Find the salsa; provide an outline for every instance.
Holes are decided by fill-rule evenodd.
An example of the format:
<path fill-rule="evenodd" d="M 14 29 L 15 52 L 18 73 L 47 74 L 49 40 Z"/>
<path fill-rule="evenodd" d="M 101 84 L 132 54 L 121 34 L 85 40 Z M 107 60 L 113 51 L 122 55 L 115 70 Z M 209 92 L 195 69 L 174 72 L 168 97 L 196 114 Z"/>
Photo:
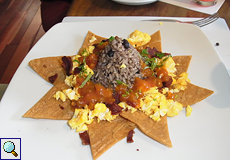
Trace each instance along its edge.
<path fill-rule="evenodd" d="M 160 52 L 156 52 L 156 49 L 148 48 L 138 52 L 145 58 L 146 62 L 141 61 L 141 69 L 140 71 L 143 75 L 144 79 L 136 77 L 132 88 L 129 88 L 125 83 L 121 83 L 116 86 L 115 91 L 110 88 L 106 88 L 100 84 L 96 84 L 91 81 L 86 82 L 82 88 L 81 84 L 85 81 L 86 77 L 79 76 L 76 80 L 77 82 L 74 88 L 78 88 L 78 92 L 81 97 L 76 101 L 72 101 L 72 108 L 84 108 L 86 104 L 89 109 L 93 110 L 96 103 L 101 103 L 110 104 L 120 102 L 125 102 L 129 105 L 135 108 L 140 108 L 140 100 L 144 95 L 144 93 L 153 87 L 157 87 L 160 92 L 164 87 L 170 87 L 172 83 L 172 77 L 168 75 L 168 71 L 163 65 L 159 66 L 155 65 L 154 67 L 149 67 L 149 64 L 154 63 L 155 57 L 159 57 Z M 94 45 L 95 47 L 93 52 L 87 56 L 83 56 L 79 58 L 80 63 L 86 63 L 91 69 L 95 68 L 98 62 L 99 56 L 98 52 L 105 48 L 108 43 L 108 40 L 106 40 L 101 43 Z M 166 99 L 174 99 L 173 93 L 169 92 Z M 161 53 L 165 56 L 169 54 Z M 114 94 L 116 96 L 114 99 Z"/>
<path fill-rule="evenodd" d="M 169 76 L 167 70 L 166 70 L 162 68 L 158 68 L 156 71 L 156 75 L 157 76 L 153 75 L 145 79 L 141 79 L 137 77 L 136 76 L 135 81 L 133 87 L 129 89 L 126 85 L 122 84 L 121 84 L 116 87 L 116 91 L 119 95 L 119 100 L 123 102 L 125 102 L 129 105 L 133 107 L 138 108 L 140 107 L 140 99 L 145 95 L 143 94 L 149 90 L 149 89 L 153 87 L 158 87 L 156 88 L 161 89 L 163 86 L 164 88 L 164 83 L 166 83 L 170 81 L 171 80 L 171 76 Z M 169 95 L 168 98 L 171 99 L 172 99 L 173 95 Z"/>
<path fill-rule="evenodd" d="M 78 93 L 82 96 L 76 101 L 72 102 L 72 107 L 75 108 L 84 108 L 87 104 L 89 109 L 94 109 L 94 105 L 97 103 L 112 103 L 116 100 L 113 97 L 113 93 L 112 89 L 108 88 L 105 88 L 103 85 L 99 84 L 95 84 L 91 81 L 88 81 L 82 88 L 78 88 L 79 87 L 82 83 L 84 80 L 84 78 L 78 76 L 76 85 L 75 87 L 79 89 L 78 90 Z"/>

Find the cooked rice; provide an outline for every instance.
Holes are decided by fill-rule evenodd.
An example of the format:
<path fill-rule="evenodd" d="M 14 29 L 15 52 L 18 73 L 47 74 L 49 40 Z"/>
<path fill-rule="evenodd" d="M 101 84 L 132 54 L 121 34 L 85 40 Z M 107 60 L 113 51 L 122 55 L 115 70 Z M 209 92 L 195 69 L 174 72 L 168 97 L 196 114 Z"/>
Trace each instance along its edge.
<path fill-rule="evenodd" d="M 131 88 L 133 85 L 136 76 L 137 77 L 142 78 L 142 74 L 140 72 L 141 67 L 140 64 L 140 56 L 138 51 L 131 45 L 129 45 L 129 48 L 125 48 L 123 44 L 124 40 L 118 37 L 114 37 L 116 38 L 108 44 L 99 56 L 98 64 L 94 70 L 94 74 L 91 78 L 92 81 L 96 83 L 100 83 L 107 88 L 110 87 L 114 89 L 117 85 L 117 81 L 120 81 L 126 84 Z M 111 53 L 111 49 L 113 52 L 113 56 L 109 57 L 108 52 L 110 51 Z"/>

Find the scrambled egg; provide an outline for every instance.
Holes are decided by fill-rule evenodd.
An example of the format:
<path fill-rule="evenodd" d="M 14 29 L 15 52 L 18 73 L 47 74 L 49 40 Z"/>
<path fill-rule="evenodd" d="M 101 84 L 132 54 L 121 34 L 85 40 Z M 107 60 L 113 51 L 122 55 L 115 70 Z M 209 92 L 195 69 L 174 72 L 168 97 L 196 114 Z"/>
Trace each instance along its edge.
<path fill-rule="evenodd" d="M 65 80 L 64 80 L 67 85 L 71 87 L 74 87 L 76 84 L 76 80 L 77 76 L 75 75 L 69 75 L 71 76 L 66 76 Z"/>
<path fill-rule="evenodd" d="M 58 91 L 52 96 L 57 100 L 61 99 L 64 103 L 66 100 L 66 96 L 62 91 Z"/>
<path fill-rule="evenodd" d="M 166 99 L 166 96 L 163 94 L 159 93 L 157 87 L 152 87 L 149 91 L 145 92 L 145 96 L 141 99 L 140 108 L 143 112 L 150 116 L 153 120 L 158 121 L 160 120 L 160 117 L 166 115 L 172 117 L 178 115 L 178 114 L 183 108 L 182 104 L 181 104 L 170 99 L 171 100 Z"/>
<path fill-rule="evenodd" d="M 71 100 L 76 100 L 76 101 L 80 98 L 80 94 L 76 91 L 76 88 L 75 90 L 69 89 L 65 89 L 64 91 L 63 89 L 63 94 L 64 92 L 66 96 Z"/>
<path fill-rule="evenodd" d="M 83 56 L 87 56 L 92 53 L 93 53 L 93 51 L 95 47 L 94 46 L 90 46 L 87 48 L 85 48 L 81 54 Z"/>
<path fill-rule="evenodd" d="M 86 71 L 84 72 L 85 76 L 88 76 L 90 72 L 93 76 L 94 73 L 92 69 L 91 70 L 87 64 L 85 64 L 85 67 Z"/>
<path fill-rule="evenodd" d="M 93 49 L 94 51 L 95 46 L 88 46 L 90 47 L 86 48 L 86 52 L 89 54 L 93 53 Z M 88 55 L 83 55 L 86 56 Z"/>
<path fill-rule="evenodd" d="M 190 79 L 188 79 L 188 73 L 184 73 L 186 72 L 180 74 L 178 79 L 175 81 L 174 81 L 172 85 L 173 85 L 173 87 L 179 90 L 185 90 L 187 85 L 187 82 L 190 82 Z"/>
<path fill-rule="evenodd" d="M 103 120 L 105 120 L 110 121 L 115 119 L 118 115 L 111 115 L 111 111 L 108 109 L 104 103 L 98 103 L 94 106 L 94 110 L 92 111 L 92 115 L 90 116 L 95 117 L 99 118 L 98 119 L 98 121 Z"/>
<path fill-rule="evenodd" d="M 140 32 L 142 31 L 135 30 L 132 34 L 131 32 L 130 38 L 127 39 L 129 43 L 135 47 L 143 46 L 144 45 L 148 43 L 151 39 L 150 35 L 146 33 Z"/>
<path fill-rule="evenodd" d="M 118 105 L 123 108 L 123 110 L 127 109 L 131 110 L 131 113 L 135 113 L 133 112 L 137 111 L 137 109 L 131 106 L 124 102 L 120 102 Z"/>
<path fill-rule="evenodd" d="M 172 117 L 178 115 L 181 110 L 182 112 L 183 106 L 178 102 L 176 102 L 170 99 L 171 100 L 167 100 L 165 95 L 158 92 L 158 91 L 157 87 L 151 87 L 149 91 L 145 92 L 145 96 L 144 97 L 140 99 L 140 105 L 139 110 L 143 111 L 143 112 L 155 121 L 159 121 L 162 119 L 159 117 L 163 116 L 168 115 L 166 116 Z M 119 104 L 123 109 L 123 110 L 127 109 L 132 111 L 130 112 L 133 113 L 138 109 L 131 106 L 130 106 L 124 102 L 120 102 Z"/>
<path fill-rule="evenodd" d="M 69 126 L 73 129 L 76 129 L 76 133 L 77 132 L 88 130 L 87 124 L 89 124 L 93 122 L 93 118 L 91 118 L 88 116 L 90 112 L 90 110 L 88 109 L 75 109 L 75 111 L 74 115 L 71 120 L 68 121 Z"/>
<path fill-rule="evenodd" d="M 65 102 L 67 98 L 71 100 L 76 100 L 76 101 L 80 98 L 80 94 L 78 93 L 77 89 L 66 89 L 62 91 L 58 91 L 52 96 L 57 100 L 61 99 L 60 100 L 64 102 Z"/>
<path fill-rule="evenodd" d="M 167 69 L 169 77 L 170 76 L 175 77 L 175 74 L 174 74 L 176 70 L 176 66 L 175 68 L 176 65 L 172 57 L 168 57 L 166 61 L 164 63 L 165 68 Z"/>
<path fill-rule="evenodd" d="M 192 107 L 188 105 L 186 108 L 186 116 L 189 117 L 191 115 L 192 111 Z"/>
<path fill-rule="evenodd" d="M 161 120 L 161 116 L 165 116 L 166 115 L 172 117 L 178 115 L 178 114 L 183 108 L 182 104 L 179 103 L 172 100 L 167 100 L 164 94 L 159 93 L 157 87 L 152 87 L 149 91 L 145 92 L 145 96 L 141 99 L 140 104 L 141 107 L 139 109 L 140 110 L 142 111 L 155 121 L 159 121 Z M 80 132 L 83 131 L 88 130 L 87 124 L 89 124 L 93 122 L 94 118 L 97 118 L 98 121 L 104 120 L 111 121 L 115 119 L 118 115 L 111 115 L 111 111 L 108 109 L 104 103 L 98 103 L 94 106 L 94 110 L 89 110 L 86 105 L 85 108 L 87 109 L 75 109 L 75 111 L 74 115 L 72 119 L 68 121 L 68 123 L 72 129 L 76 129 L 76 132 Z M 119 102 L 119 106 L 123 108 L 123 110 L 127 109 L 131 110 L 131 113 L 133 113 L 138 110 L 138 109 L 131 106 L 130 106 L 124 102 Z"/>
<path fill-rule="evenodd" d="M 97 40 L 95 36 L 92 36 L 90 40 L 88 41 L 91 43 Z"/>
<path fill-rule="evenodd" d="M 76 129 L 76 132 L 80 132 L 83 131 L 88 130 L 87 124 L 88 124 L 92 123 L 95 117 L 99 120 L 97 121 L 104 120 L 111 121 L 115 119 L 118 115 L 111 115 L 111 111 L 108 109 L 104 103 L 98 103 L 93 107 L 95 107 L 94 110 L 84 109 L 75 109 L 75 111 L 74 115 L 72 119 L 68 121 L 69 126 L 73 129 Z M 87 108 L 87 107 L 88 106 L 84 107 Z"/>
<path fill-rule="evenodd" d="M 73 68 L 74 71 L 74 68 L 79 67 L 80 63 L 79 65 L 78 58 L 82 57 L 79 55 L 77 55 L 73 57 L 72 56 Z"/>

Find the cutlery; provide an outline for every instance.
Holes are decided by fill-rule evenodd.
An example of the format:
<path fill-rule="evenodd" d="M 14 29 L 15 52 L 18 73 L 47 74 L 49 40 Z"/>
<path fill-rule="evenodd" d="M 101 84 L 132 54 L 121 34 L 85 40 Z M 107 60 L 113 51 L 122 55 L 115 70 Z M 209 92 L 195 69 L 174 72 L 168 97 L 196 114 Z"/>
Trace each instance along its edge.
<path fill-rule="evenodd" d="M 174 22 L 183 23 L 187 23 L 195 25 L 199 27 L 202 27 L 211 23 L 215 21 L 219 18 L 220 18 L 218 14 L 219 13 L 215 13 L 205 18 L 203 18 L 199 20 L 193 21 L 181 21 L 173 19 L 163 19 L 147 20 L 143 20 L 146 21 L 155 21 L 170 22 Z"/>

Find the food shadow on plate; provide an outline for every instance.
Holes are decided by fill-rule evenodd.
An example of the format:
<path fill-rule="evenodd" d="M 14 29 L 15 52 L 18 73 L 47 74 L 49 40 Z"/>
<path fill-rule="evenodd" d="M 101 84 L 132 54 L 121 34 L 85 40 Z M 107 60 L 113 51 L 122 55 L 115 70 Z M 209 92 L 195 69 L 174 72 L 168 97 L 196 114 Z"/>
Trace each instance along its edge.
<path fill-rule="evenodd" d="M 228 73 L 226 69 L 223 64 L 224 63 L 218 63 L 215 67 L 214 65 L 214 69 L 211 74 L 211 81 L 215 87 L 214 90 L 214 94 L 206 99 L 207 102 L 213 106 L 219 108 L 225 108 L 230 107 L 230 78 Z"/>

